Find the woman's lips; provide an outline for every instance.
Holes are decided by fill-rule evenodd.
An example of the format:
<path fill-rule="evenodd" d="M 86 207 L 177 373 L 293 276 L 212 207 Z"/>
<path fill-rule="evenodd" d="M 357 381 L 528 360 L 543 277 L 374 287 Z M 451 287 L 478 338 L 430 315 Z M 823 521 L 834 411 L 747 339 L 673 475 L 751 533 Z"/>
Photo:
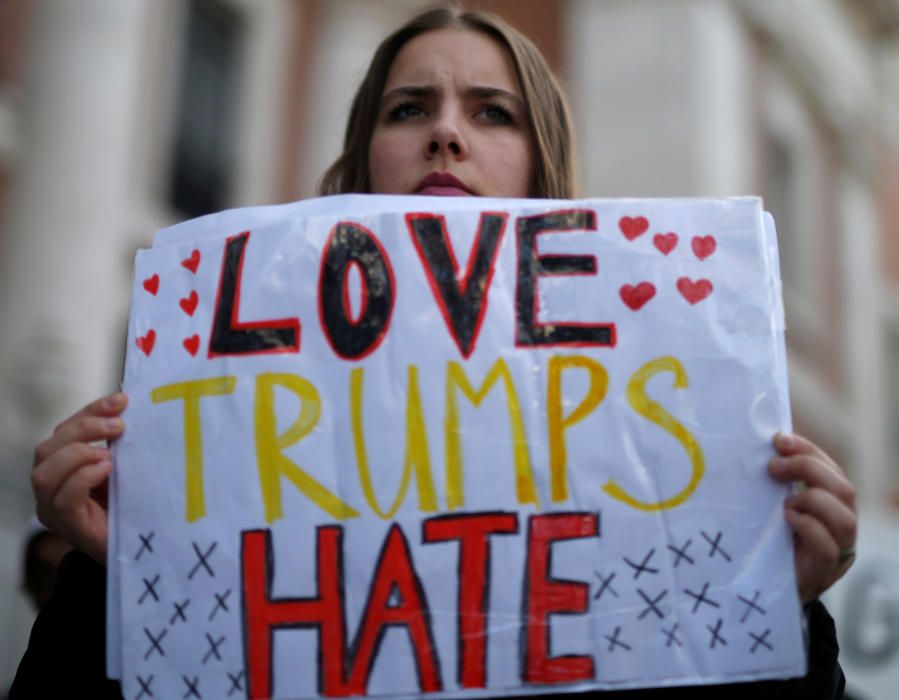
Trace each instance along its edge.
<path fill-rule="evenodd" d="M 444 186 L 430 185 L 420 189 L 415 193 L 418 195 L 445 196 L 468 196 L 471 194 L 462 188 L 450 186 Z"/>
<path fill-rule="evenodd" d="M 425 177 L 418 185 L 416 189 L 416 194 L 420 195 L 443 196 L 469 196 L 472 194 L 463 182 L 451 174 L 446 172 L 432 172 Z"/>

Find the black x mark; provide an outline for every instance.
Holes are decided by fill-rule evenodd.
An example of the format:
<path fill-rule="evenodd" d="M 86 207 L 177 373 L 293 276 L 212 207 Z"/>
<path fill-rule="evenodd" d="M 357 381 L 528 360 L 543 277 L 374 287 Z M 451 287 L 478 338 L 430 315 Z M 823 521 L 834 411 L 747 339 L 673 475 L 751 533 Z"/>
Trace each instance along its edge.
<path fill-rule="evenodd" d="M 149 581 L 145 578 L 141 578 L 146 588 L 140 597 L 138 603 L 142 604 L 148 595 L 151 595 L 155 601 L 159 602 L 159 597 L 155 589 L 155 585 L 159 582 L 160 575 L 157 574 L 152 581 Z"/>
<path fill-rule="evenodd" d="M 663 590 L 656 598 L 652 599 L 641 589 L 636 590 L 647 604 L 647 607 L 639 614 L 638 619 L 642 619 L 651 612 L 657 615 L 660 619 L 664 619 L 664 615 L 660 609 L 655 605 L 667 594 L 667 590 Z"/>
<path fill-rule="evenodd" d="M 685 592 L 696 600 L 692 612 L 695 614 L 700 604 L 705 603 L 716 608 L 720 607 L 719 603 L 707 597 L 706 594 L 710 585 L 707 581 L 703 586 L 703 587 L 700 593 L 695 593 L 688 589 L 684 589 Z"/>
<path fill-rule="evenodd" d="M 149 697 L 154 697 L 151 687 L 154 676 L 152 674 L 145 680 L 139 675 L 137 675 L 137 681 L 140 686 L 140 693 L 135 698 L 135 700 L 140 700 L 145 694 Z"/>
<path fill-rule="evenodd" d="M 719 618 L 714 628 L 708 624 L 706 627 L 712 634 L 709 648 L 711 649 L 715 648 L 717 641 L 726 646 L 727 644 L 726 640 L 719 634 L 723 623 L 723 619 Z"/>
<path fill-rule="evenodd" d="M 610 652 L 614 650 L 614 647 L 618 646 L 622 647 L 627 650 L 631 650 L 631 646 L 623 642 L 618 639 L 621 630 L 621 626 L 616 626 L 614 633 L 610 636 L 605 634 L 604 636 L 610 643 L 608 649 Z"/>
<path fill-rule="evenodd" d="M 747 605 L 746 609 L 740 621 L 741 623 L 745 622 L 754 609 L 764 615 L 766 612 L 761 606 L 756 603 L 760 595 L 760 591 L 757 590 L 751 600 L 748 599 L 740 595 L 737 596 L 739 600 Z"/>
<path fill-rule="evenodd" d="M 681 559 L 685 559 L 690 565 L 694 564 L 694 560 L 685 553 L 692 542 L 692 539 L 688 539 L 680 549 L 672 545 L 667 545 L 670 550 L 675 553 L 676 558 L 673 565 L 676 569 Z"/>
<path fill-rule="evenodd" d="M 188 577 L 189 581 L 198 572 L 201 567 L 206 570 L 210 577 L 214 577 L 216 575 L 208 563 L 208 559 L 217 546 L 217 542 L 213 542 L 204 554 L 195 542 L 192 543 L 193 548 L 198 558 L 198 561 L 190 572 Z"/>
<path fill-rule="evenodd" d="M 231 696 L 235 691 L 239 691 L 243 690 L 242 679 L 245 672 L 241 671 L 236 674 L 234 674 L 227 672 L 228 677 L 232 684 L 230 689 L 227 696 Z"/>
<path fill-rule="evenodd" d="M 138 536 L 141 542 L 140 547 L 135 556 L 135 561 L 139 560 L 144 551 L 154 552 L 151 542 L 154 536 L 154 531 L 150 531 L 147 535 L 139 534 Z"/>
<path fill-rule="evenodd" d="M 208 620 L 211 621 L 214 617 L 219 609 L 222 609 L 226 612 L 230 612 L 226 601 L 231 592 L 231 589 L 227 589 L 223 594 L 214 593 L 216 603 L 209 616 Z"/>
<path fill-rule="evenodd" d="M 593 596 L 594 600 L 599 600 L 605 591 L 607 590 L 617 598 L 618 594 L 610 584 L 617 574 L 613 571 L 608 577 L 604 577 L 598 572 L 594 572 L 596 576 L 600 581 L 600 586 L 596 593 Z"/>
<path fill-rule="evenodd" d="M 731 558 L 723 548 L 719 544 L 723 534 L 720 530 L 713 539 L 704 531 L 700 531 L 703 537 L 711 546 L 708 557 L 713 558 L 716 552 L 720 552 L 721 556 L 727 561 L 730 562 Z"/>
<path fill-rule="evenodd" d="M 666 647 L 670 647 L 672 643 L 676 644 L 678 647 L 682 647 L 683 645 L 679 638 L 677 637 L 676 632 L 678 627 L 678 623 L 675 623 L 671 629 L 669 630 L 662 628 L 662 630 L 666 636 Z"/>
<path fill-rule="evenodd" d="M 625 557 L 624 561 L 634 569 L 634 579 L 638 579 L 641 573 L 645 572 L 654 573 L 652 574 L 658 573 L 658 569 L 652 568 L 648 566 L 648 562 L 654 554 L 654 548 L 649 551 L 640 564 L 635 564 Z"/>
<path fill-rule="evenodd" d="M 174 624 L 177 619 L 181 619 L 182 621 L 187 622 L 188 621 L 184 612 L 186 609 L 191 599 L 187 599 L 181 604 L 175 602 L 173 603 L 175 610 L 170 620 L 170 625 L 174 625 Z"/>
<path fill-rule="evenodd" d="M 165 637 L 167 630 L 163 629 L 158 637 L 154 637 L 148 628 L 144 627 L 143 630 L 149 640 L 151 645 L 145 654 L 144 659 L 148 659 L 155 649 L 162 656 L 166 655 L 161 645 L 161 641 Z"/>
<path fill-rule="evenodd" d="M 757 635 L 751 632 L 748 634 L 753 638 L 754 642 L 751 648 L 751 653 L 754 654 L 758 647 L 761 645 L 772 651 L 773 651 L 773 646 L 766 640 L 770 632 L 770 629 L 766 629 L 761 635 Z"/>
<path fill-rule="evenodd" d="M 218 640 L 214 640 L 209 633 L 204 633 L 209 644 L 209 649 L 203 659 L 202 663 L 205 664 L 213 654 L 217 660 L 221 660 L 221 656 L 219 650 L 219 648 L 226 638 L 223 634 Z"/>
<path fill-rule="evenodd" d="M 182 698 L 185 699 L 191 697 L 202 698 L 197 687 L 200 678 L 196 675 L 192 680 L 183 675 L 182 674 L 182 679 L 187 686 L 187 690 Z"/>

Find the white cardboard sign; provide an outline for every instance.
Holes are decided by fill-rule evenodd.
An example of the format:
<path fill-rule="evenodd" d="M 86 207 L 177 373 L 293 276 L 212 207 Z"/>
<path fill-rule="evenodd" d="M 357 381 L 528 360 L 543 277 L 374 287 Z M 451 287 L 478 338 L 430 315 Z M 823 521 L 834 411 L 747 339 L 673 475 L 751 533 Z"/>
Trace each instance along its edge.
<path fill-rule="evenodd" d="M 786 489 L 765 476 L 774 432 L 790 428 L 779 277 L 773 224 L 757 199 L 547 201 L 344 196 L 284 206 L 225 212 L 166 229 L 137 257 L 123 390 L 129 394 L 125 434 L 117 446 L 111 510 L 108 670 L 122 679 L 125 698 L 157 697 L 478 696 L 720 682 L 802 675 L 805 663 L 789 533 L 781 515 Z"/>

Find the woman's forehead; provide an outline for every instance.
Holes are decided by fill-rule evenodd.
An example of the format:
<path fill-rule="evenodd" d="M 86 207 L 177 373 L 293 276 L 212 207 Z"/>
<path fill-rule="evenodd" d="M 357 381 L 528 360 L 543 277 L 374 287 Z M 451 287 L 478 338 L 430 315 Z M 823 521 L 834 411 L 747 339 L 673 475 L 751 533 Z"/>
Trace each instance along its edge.
<path fill-rule="evenodd" d="M 445 28 L 426 32 L 411 39 L 400 49 L 389 70 L 384 92 L 403 86 L 425 86 L 450 81 L 461 87 L 484 86 L 501 89 L 517 95 L 521 94 L 512 60 L 506 48 L 495 39 L 481 32 L 468 29 Z"/>

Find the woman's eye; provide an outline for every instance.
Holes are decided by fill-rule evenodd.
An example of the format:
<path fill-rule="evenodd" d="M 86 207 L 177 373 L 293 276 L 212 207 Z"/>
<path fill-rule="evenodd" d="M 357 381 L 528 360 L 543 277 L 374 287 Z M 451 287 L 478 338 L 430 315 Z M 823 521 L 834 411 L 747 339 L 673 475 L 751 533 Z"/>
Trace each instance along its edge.
<path fill-rule="evenodd" d="M 401 103 L 390 110 L 388 114 L 388 120 L 392 122 L 402 121 L 416 117 L 425 116 L 425 111 L 421 105 L 414 103 Z"/>
<path fill-rule="evenodd" d="M 510 124 L 514 122 L 514 116 L 509 110 L 502 106 L 497 104 L 491 104 L 483 107 L 478 114 L 486 119 L 490 122 L 498 124 Z"/>

